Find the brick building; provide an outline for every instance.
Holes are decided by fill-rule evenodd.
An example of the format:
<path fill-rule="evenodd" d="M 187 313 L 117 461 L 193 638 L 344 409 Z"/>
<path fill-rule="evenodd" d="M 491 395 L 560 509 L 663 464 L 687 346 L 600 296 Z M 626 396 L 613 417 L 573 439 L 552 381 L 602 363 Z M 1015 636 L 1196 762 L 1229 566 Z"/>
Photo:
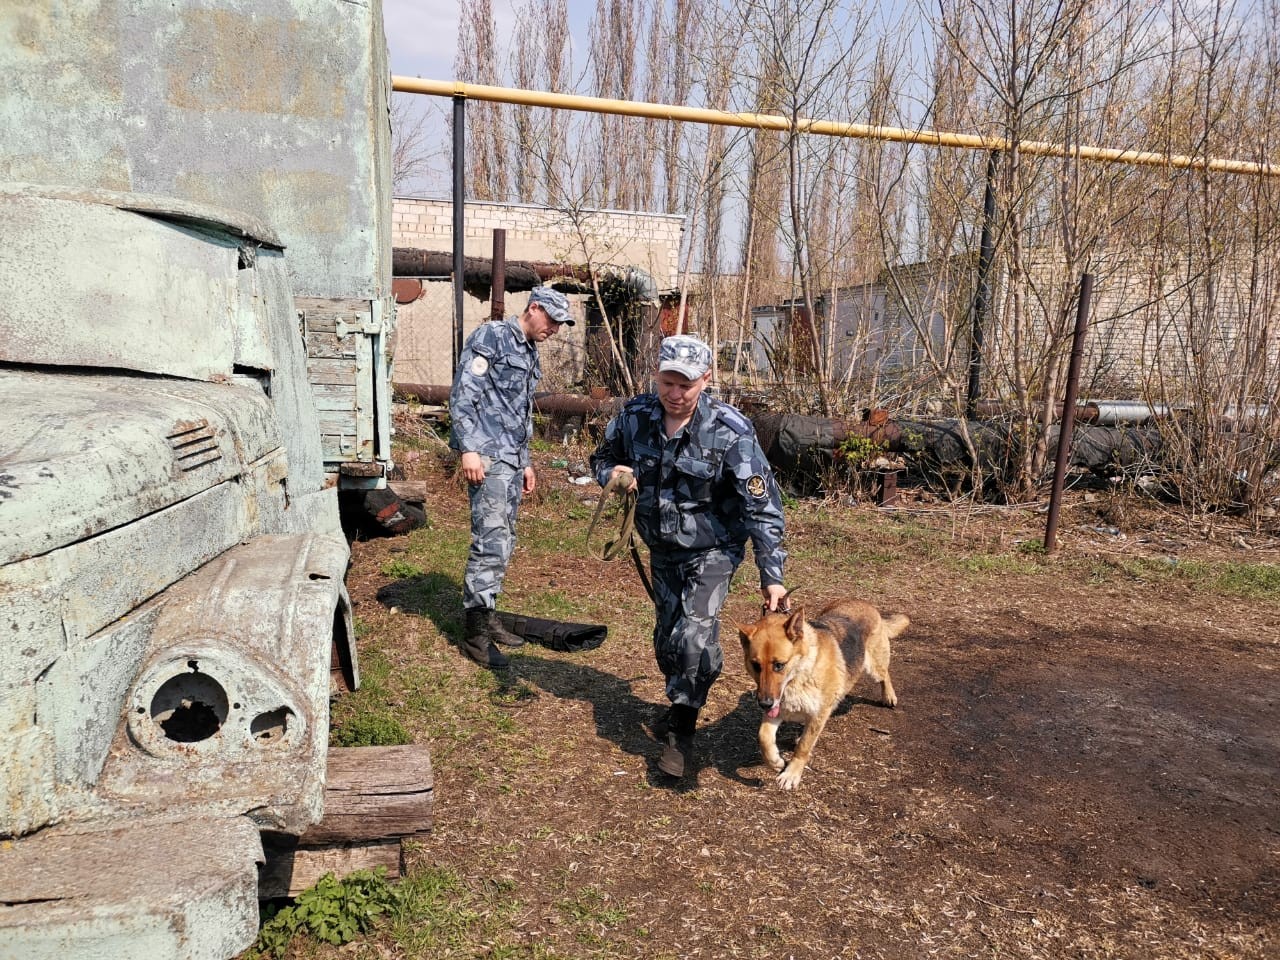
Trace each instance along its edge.
<path fill-rule="evenodd" d="M 660 292 L 676 287 L 680 246 L 684 225 L 684 216 L 607 210 L 566 210 L 531 205 L 469 201 L 466 205 L 464 251 L 466 257 L 491 257 L 494 229 L 505 229 L 506 259 L 638 270 L 653 278 Z M 425 278 L 419 299 L 398 304 L 394 378 L 398 382 L 444 385 L 452 380 L 453 294 L 449 277 Z M 392 243 L 395 248 L 450 252 L 453 244 L 453 210 L 451 200 L 396 198 L 393 206 Z M 569 300 L 579 322 L 542 346 L 545 389 L 561 389 L 577 383 L 582 376 L 589 333 L 582 295 L 572 295 Z M 464 296 L 464 336 L 490 317 L 490 303 Z M 507 293 L 504 312 L 509 315 L 522 311 L 528 299 L 526 293 Z"/>

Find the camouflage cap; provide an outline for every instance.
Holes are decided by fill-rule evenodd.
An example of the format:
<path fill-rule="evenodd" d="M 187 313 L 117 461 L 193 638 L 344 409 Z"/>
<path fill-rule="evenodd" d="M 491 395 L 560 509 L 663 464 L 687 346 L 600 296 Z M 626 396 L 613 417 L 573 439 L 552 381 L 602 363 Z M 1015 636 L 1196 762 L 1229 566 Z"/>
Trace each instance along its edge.
<path fill-rule="evenodd" d="M 659 372 L 672 371 L 680 374 L 690 380 L 695 380 L 705 375 L 710 368 L 712 359 L 710 347 L 698 338 L 687 335 L 675 335 L 663 339 L 660 346 L 658 368 Z"/>
<path fill-rule="evenodd" d="M 539 286 L 533 288 L 530 292 L 528 303 L 532 305 L 536 304 L 546 312 L 550 319 L 559 324 L 576 325 L 569 311 L 569 303 L 566 296 L 553 288 L 548 286 Z"/>

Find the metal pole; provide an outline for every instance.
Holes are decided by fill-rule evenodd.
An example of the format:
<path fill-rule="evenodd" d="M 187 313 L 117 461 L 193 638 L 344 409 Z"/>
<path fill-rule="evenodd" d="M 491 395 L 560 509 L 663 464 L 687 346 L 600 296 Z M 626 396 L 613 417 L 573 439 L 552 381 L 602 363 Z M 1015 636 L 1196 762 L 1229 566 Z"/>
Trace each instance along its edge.
<path fill-rule="evenodd" d="M 1008 138 L 812 119 L 612 99 L 474 84 L 458 81 L 439 81 L 392 75 L 392 91 L 504 103 L 669 120 L 868 139 L 1005 152 L 1016 147 L 1024 155 L 1068 157 L 1075 159 L 1150 166 L 1210 170 L 1271 177 L 1280 176 L 1280 164 L 1169 154 L 1157 152 L 1035 141 L 1012 141 Z"/>
<path fill-rule="evenodd" d="M 503 319 L 505 315 L 505 229 L 497 228 L 493 230 L 491 277 L 491 301 L 490 319 L 495 320 Z"/>
<path fill-rule="evenodd" d="M 971 342 L 966 409 L 966 418 L 975 419 L 976 406 L 980 397 L 981 360 L 985 323 L 990 301 L 990 271 L 993 258 L 993 224 L 995 216 L 995 197 L 994 193 L 998 151 L 991 151 L 988 158 L 984 196 L 976 290 L 973 309 Z"/>
<path fill-rule="evenodd" d="M 463 302 L 464 250 L 465 168 L 465 96 L 454 96 L 453 101 L 453 222 L 452 226 L 453 250 L 454 334 L 451 369 L 456 369 L 462 354 L 464 339 Z"/>
<path fill-rule="evenodd" d="M 1091 273 L 1083 273 L 1081 277 L 1077 315 L 1074 331 L 1063 406 L 1044 543 L 1046 554 L 1057 551 L 1056 534 L 1060 502 L 1069 463 L 1075 408 L 1077 399 L 1084 340 L 1087 330 L 1093 278 Z"/>

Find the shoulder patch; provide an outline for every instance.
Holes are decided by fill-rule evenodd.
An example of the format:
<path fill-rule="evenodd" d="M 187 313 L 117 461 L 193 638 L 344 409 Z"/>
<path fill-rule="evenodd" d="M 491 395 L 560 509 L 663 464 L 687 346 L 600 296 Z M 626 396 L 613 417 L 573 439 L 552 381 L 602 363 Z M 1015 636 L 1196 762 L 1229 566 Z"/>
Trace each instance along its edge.
<path fill-rule="evenodd" d="M 765 497 L 767 492 L 767 486 L 763 476 L 759 474 L 754 474 L 746 481 L 746 488 L 748 493 L 754 498 L 760 499 Z"/>
<path fill-rule="evenodd" d="M 476 355 L 472 360 L 469 369 L 471 374 L 477 377 L 481 377 L 485 375 L 489 368 L 489 362 L 487 358 L 481 355 Z"/>

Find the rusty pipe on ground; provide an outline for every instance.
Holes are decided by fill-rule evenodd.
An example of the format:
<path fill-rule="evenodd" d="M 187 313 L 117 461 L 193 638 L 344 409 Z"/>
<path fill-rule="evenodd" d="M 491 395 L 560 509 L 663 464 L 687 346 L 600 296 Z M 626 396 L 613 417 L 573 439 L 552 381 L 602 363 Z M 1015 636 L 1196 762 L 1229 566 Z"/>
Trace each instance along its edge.
<path fill-rule="evenodd" d="M 521 292 L 544 283 L 577 288 L 576 292 L 589 292 L 591 280 L 590 271 L 581 265 L 540 261 L 506 260 L 502 287 L 508 292 Z M 450 255 L 442 251 L 395 246 L 392 259 L 393 277 L 434 277 L 446 279 L 452 274 Z M 493 280 L 494 264 L 490 258 L 467 255 L 464 259 L 463 280 L 467 290 L 483 297 L 487 295 Z"/>

